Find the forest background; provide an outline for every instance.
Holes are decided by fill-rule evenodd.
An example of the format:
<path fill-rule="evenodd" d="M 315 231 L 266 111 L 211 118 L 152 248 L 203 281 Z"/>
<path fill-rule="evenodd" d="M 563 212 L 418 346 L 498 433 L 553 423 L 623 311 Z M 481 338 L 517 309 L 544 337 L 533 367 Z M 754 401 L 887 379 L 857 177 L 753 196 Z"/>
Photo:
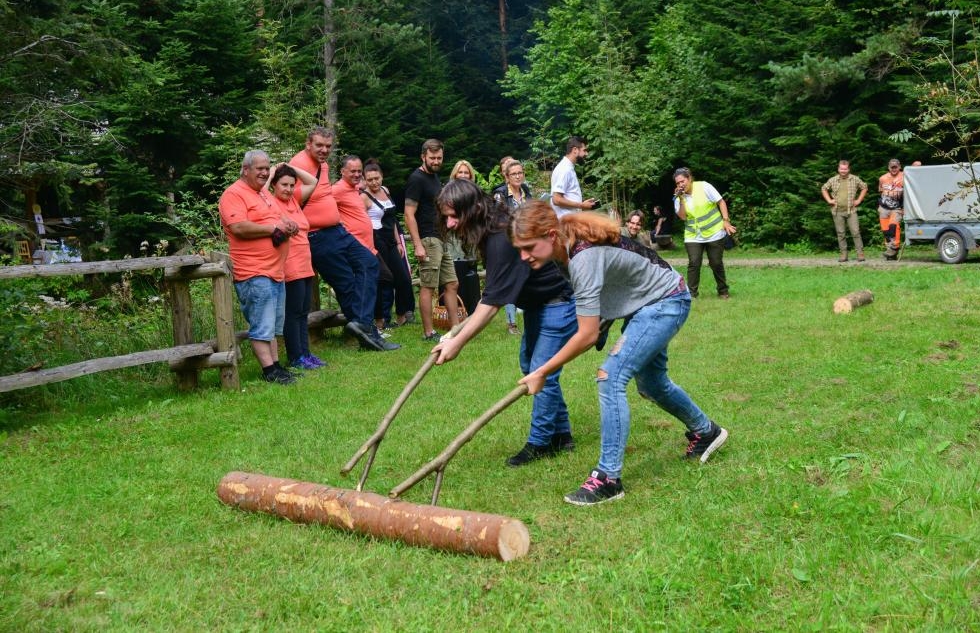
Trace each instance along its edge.
<path fill-rule="evenodd" d="M 972 2 L 851 1 L 627 0 L 471 0 L 165 1 L 38 0 L 0 1 L 0 253 L 34 231 L 34 212 L 40 208 L 52 236 L 77 235 L 87 260 L 139 254 L 144 241 L 158 253 L 205 246 L 220 237 L 215 201 L 236 176 L 243 152 L 256 146 L 283 160 L 302 147 L 308 128 L 325 123 L 339 134 L 333 158 L 348 152 L 379 159 L 396 196 L 411 169 L 418 165 L 421 141 L 434 136 L 447 142 L 446 162 L 468 158 L 489 181 L 501 155 L 525 159 L 542 188 L 570 133 L 587 137 L 592 155 L 580 170 L 587 193 L 623 210 L 669 203 L 671 170 L 684 164 L 724 192 L 744 243 L 801 250 L 832 247 L 834 230 L 818 189 L 844 157 L 871 186 L 890 158 L 936 162 L 973 159 L 971 140 L 977 129 L 976 11 Z"/>

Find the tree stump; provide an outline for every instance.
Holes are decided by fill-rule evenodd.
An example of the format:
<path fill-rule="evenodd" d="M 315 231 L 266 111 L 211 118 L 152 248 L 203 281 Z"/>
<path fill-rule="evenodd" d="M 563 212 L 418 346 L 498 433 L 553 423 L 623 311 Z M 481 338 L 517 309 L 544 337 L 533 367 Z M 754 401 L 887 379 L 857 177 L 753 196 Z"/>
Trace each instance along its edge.
<path fill-rule="evenodd" d="M 530 543 L 529 532 L 522 522 L 513 518 L 428 505 L 418 505 L 371 493 L 330 487 L 323 485 L 242 472 L 231 472 L 222 479 L 216 493 L 224 503 L 248 511 L 258 511 L 303 523 L 316 523 L 348 531 L 401 541 L 413 545 L 496 558 L 506 562 L 526 555 Z"/>
<path fill-rule="evenodd" d="M 874 299 L 873 293 L 869 290 L 862 290 L 852 292 L 834 301 L 833 310 L 835 314 L 842 314 L 851 313 L 855 308 L 870 304 Z"/>

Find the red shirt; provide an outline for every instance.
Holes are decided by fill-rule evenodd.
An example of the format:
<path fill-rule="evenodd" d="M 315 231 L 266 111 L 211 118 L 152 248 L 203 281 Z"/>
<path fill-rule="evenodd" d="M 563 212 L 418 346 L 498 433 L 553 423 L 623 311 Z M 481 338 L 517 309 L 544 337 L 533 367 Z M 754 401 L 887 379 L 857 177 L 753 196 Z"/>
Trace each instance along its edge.
<path fill-rule="evenodd" d="M 310 173 L 315 177 L 319 176 L 317 183 L 306 204 L 302 209 L 309 221 L 311 231 L 338 225 L 341 220 L 336 201 L 333 194 L 326 166 L 322 166 L 313 159 L 307 151 L 303 150 L 295 155 L 290 161 L 290 165 L 296 166 Z M 298 204 L 301 199 L 301 187 L 297 185 L 295 194 Z"/>
<path fill-rule="evenodd" d="M 357 240 L 374 254 L 378 253 L 374 247 L 373 232 L 373 227 L 360 194 L 360 191 L 342 179 L 333 185 L 333 194 L 339 209 L 342 223 L 345 227 Z"/>
<path fill-rule="evenodd" d="M 278 282 L 284 281 L 283 265 L 289 249 L 289 241 L 285 242 L 278 247 L 274 247 L 270 237 L 262 237 L 254 239 L 242 239 L 233 235 L 229 228 L 233 224 L 244 221 L 267 225 L 275 225 L 281 218 L 280 208 L 274 204 L 274 197 L 266 190 L 256 191 L 239 179 L 225 190 L 218 203 L 221 222 L 229 243 L 229 253 L 232 259 L 234 281 L 241 281 L 258 276 L 266 276 Z"/>

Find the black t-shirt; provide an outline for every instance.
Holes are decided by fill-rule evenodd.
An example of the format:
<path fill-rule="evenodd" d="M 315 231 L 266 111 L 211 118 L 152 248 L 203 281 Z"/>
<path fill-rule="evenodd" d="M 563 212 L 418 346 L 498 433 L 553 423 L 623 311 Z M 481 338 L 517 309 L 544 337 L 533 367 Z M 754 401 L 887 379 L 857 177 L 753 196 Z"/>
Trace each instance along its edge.
<path fill-rule="evenodd" d="M 510 242 L 505 232 L 498 231 L 488 234 L 485 251 L 486 280 L 481 303 L 498 307 L 512 303 L 522 309 L 530 309 L 539 308 L 556 297 L 570 298 L 573 293 L 571 286 L 554 262 L 549 262 L 536 271 L 522 260 L 519 252 Z"/>
<path fill-rule="evenodd" d="M 415 217 L 418 227 L 420 238 L 433 237 L 438 237 L 437 220 L 437 212 L 435 204 L 435 200 L 441 190 L 441 185 L 437 174 L 424 172 L 421 168 L 416 168 L 409 177 L 406 183 L 404 196 L 406 200 L 413 200 L 417 202 Z"/>

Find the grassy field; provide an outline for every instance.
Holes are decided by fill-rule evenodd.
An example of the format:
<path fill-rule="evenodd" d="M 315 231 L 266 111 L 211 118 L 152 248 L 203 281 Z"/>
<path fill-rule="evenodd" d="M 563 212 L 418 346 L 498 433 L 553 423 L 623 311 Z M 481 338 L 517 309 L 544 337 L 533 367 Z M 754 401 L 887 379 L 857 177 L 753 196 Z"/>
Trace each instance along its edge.
<path fill-rule="evenodd" d="M 386 354 L 361 353 L 334 336 L 314 347 L 331 365 L 290 387 L 265 385 L 248 351 L 242 392 L 223 393 L 214 386 L 190 395 L 176 395 L 165 382 L 135 376 L 124 391 L 117 386 L 127 375 L 79 380 L 64 388 L 63 404 L 5 410 L 0 420 L 0 630 L 259 630 L 386 631 L 911 630 L 978 630 L 980 624 L 980 269 L 971 264 L 883 270 L 850 266 L 831 269 L 731 268 L 732 301 L 712 298 L 710 273 L 686 327 L 671 346 L 671 374 L 731 436 L 725 447 L 703 467 L 679 459 L 685 445 L 682 425 L 632 393 L 633 425 L 624 473 L 626 499 L 594 508 L 570 507 L 560 497 L 578 486 L 597 460 L 599 436 L 594 374 L 602 356 L 594 352 L 577 360 L 562 377 L 578 447 L 572 454 L 511 470 L 503 464 L 525 441 L 530 400 L 521 400 L 494 420 L 450 463 L 439 502 L 444 506 L 514 516 L 528 524 L 532 544 L 528 557 L 509 563 L 424 549 L 233 510 L 218 501 L 214 487 L 228 471 L 241 470 L 347 487 L 338 470 L 374 428 L 428 352 L 417 325 L 393 333 L 404 349 Z M 383 494 L 440 451 L 457 432 L 515 386 L 517 338 L 507 335 L 502 317 L 454 363 L 433 370 L 404 408 L 382 446 L 367 488 Z M 849 315 L 832 315 L 833 299 L 864 287 L 875 292 L 875 302 Z M 431 479 L 406 494 L 409 500 L 425 504 L 431 492 Z"/>

